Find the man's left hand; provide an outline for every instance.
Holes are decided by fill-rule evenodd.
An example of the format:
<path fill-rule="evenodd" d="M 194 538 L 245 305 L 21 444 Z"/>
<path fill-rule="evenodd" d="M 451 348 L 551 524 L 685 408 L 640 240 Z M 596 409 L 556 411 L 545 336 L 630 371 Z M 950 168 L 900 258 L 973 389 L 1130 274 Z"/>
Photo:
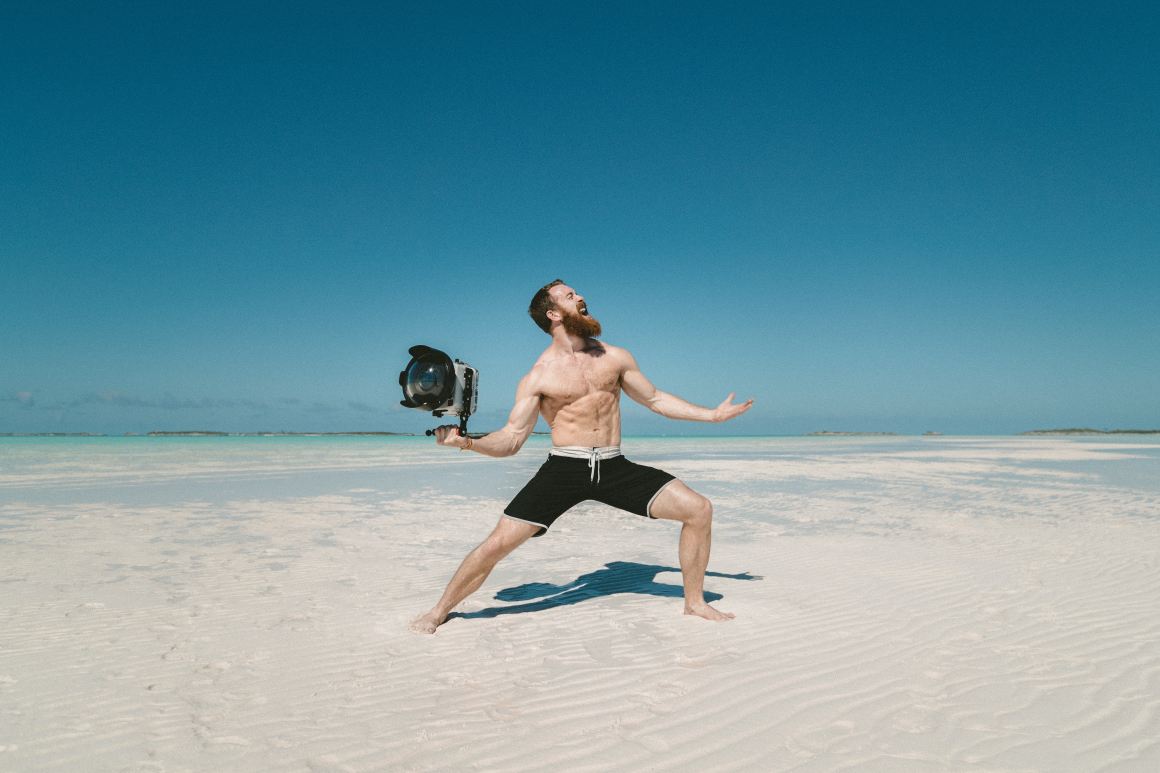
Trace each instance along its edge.
<path fill-rule="evenodd" d="M 746 412 L 753 404 L 753 399 L 751 398 L 743 402 L 735 404 L 732 402 L 736 393 L 730 393 L 721 404 L 714 409 L 714 421 L 718 422 L 722 422 L 730 420 Z"/>

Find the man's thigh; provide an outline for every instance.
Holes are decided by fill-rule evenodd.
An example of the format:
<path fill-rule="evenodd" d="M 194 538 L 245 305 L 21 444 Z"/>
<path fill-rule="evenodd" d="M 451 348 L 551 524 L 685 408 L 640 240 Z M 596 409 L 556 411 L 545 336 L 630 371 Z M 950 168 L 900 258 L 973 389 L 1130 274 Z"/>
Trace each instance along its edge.
<path fill-rule="evenodd" d="M 494 540 L 510 550 L 517 547 L 531 537 L 536 535 L 543 527 L 513 518 L 503 514 L 488 538 Z"/>
<path fill-rule="evenodd" d="M 652 505 L 650 513 L 654 518 L 684 521 L 699 514 L 709 503 L 707 499 L 686 485 L 683 481 L 676 479 L 667 485 L 657 496 Z"/>

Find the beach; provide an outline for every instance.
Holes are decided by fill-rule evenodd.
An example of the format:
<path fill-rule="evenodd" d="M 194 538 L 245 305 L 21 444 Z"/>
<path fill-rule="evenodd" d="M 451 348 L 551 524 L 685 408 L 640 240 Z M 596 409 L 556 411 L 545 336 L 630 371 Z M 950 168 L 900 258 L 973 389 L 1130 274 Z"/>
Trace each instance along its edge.
<path fill-rule="evenodd" d="M 683 617 L 675 526 L 584 503 L 510 556 L 434 636 L 412 634 L 407 623 L 431 606 L 463 556 L 489 532 L 506 504 L 546 457 L 547 440 L 536 437 L 514 458 L 499 460 L 437 448 L 426 438 L 3 438 L 0 449 L 0 770 L 185 771 L 1152 771 L 1160 764 L 1160 439 L 1007 437 L 628 438 L 623 445 L 628 458 L 673 472 L 715 502 L 714 539 L 706 589 L 715 606 L 738 616 L 728 624 Z"/>

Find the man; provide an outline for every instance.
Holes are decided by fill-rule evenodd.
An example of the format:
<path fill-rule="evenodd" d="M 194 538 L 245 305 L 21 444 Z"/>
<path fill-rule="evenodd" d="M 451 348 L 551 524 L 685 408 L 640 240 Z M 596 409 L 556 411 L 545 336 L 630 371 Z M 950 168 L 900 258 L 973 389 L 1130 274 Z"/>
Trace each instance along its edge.
<path fill-rule="evenodd" d="M 505 428 L 476 439 L 462 436 L 455 425 L 440 426 L 435 432 L 438 444 L 498 457 L 512 456 L 524 445 L 541 413 L 551 429 L 553 447 L 545 464 L 508 506 L 491 534 L 464 559 L 436 605 L 410 625 L 415 632 L 433 633 L 457 604 L 480 587 L 496 564 L 529 538 L 544 534 L 564 511 L 589 498 L 647 517 L 681 522 L 679 560 L 684 584 L 684 613 L 718 621 L 734 617 L 711 607 L 704 599 L 703 582 L 710 552 L 712 503 L 667 472 L 629 462 L 620 453 L 621 424 L 619 402 L 621 391 L 660 415 L 675 419 L 722 423 L 749 410 L 753 399 L 734 405 L 732 392 L 716 409 L 698 406 L 655 388 L 643 374 L 629 351 L 596 340 L 602 332 L 599 322 L 590 315 L 584 297 L 558 279 L 537 291 L 528 310 L 536 324 L 552 337 L 552 342 L 517 386 L 515 403 Z"/>

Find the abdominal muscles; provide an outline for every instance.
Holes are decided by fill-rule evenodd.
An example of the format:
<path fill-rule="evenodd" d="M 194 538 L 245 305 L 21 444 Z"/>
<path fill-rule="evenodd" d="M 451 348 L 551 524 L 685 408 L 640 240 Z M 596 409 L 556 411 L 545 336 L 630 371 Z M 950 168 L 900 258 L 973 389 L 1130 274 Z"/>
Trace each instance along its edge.
<path fill-rule="evenodd" d="M 620 445 L 620 426 L 619 393 L 600 392 L 587 395 L 558 407 L 545 405 L 544 415 L 551 428 L 553 444 L 557 446 L 571 445 L 589 447 Z"/>

